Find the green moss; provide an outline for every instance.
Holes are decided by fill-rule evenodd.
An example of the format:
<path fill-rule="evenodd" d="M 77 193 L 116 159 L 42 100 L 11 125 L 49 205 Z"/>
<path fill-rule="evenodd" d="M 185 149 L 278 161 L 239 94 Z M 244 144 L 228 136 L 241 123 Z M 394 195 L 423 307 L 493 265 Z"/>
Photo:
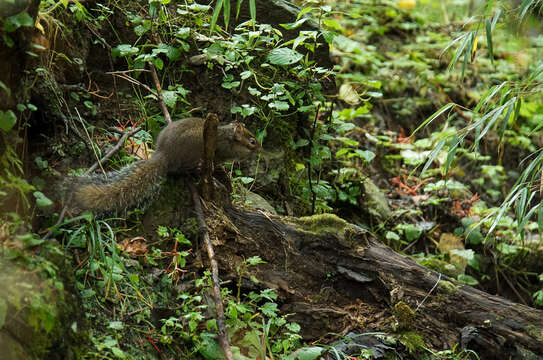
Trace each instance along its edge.
<path fill-rule="evenodd" d="M 543 328 L 531 324 L 527 326 L 526 327 L 526 332 L 531 336 L 541 342 L 542 340 L 543 342 Z"/>
<path fill-rule="evenodd" d="M 459 287 L 459 286 L 449 281 L 441 280 L 438 285 L 438 288 L 443 292 L 450 295 L 454 294 L 458 291 Z"/>
<path fill-rule="evenodd" d="M 424 350 L 424 342 L 423 338 L 419 335 L 413 332 L 405 332 L 398 335 L 398 341 L 406 347 L 410 354 L 414 354 L 420 351 Z"/>
<path fill-rule="evenodd" d="M 394 314 L 401 328 L 410 328 L 413 323 L 414 317 L 414 312 L 407 304 L 401 301 L 394 305 Z"/>
<path fill-rule="evenodd" d="M 349 224 L 344 220 L 333 214 L 321 214 L 317 215 L 309 216 L 299 218 L 294 220 L 295 223 L 301 226 L 302 230 L 304 230 L 318 235 L 324 233 L 328 232 L 343 235 L 345 229 Z"/>

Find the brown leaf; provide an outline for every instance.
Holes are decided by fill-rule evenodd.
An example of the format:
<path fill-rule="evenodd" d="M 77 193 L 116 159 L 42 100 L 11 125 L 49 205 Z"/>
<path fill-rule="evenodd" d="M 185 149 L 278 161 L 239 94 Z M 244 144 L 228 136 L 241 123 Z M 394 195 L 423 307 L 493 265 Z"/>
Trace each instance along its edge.
<path fill-rule="evenodd" d="M 129 255 L 133 257 L 145 255 L 147 252 L 147 247 L 146 240 L 142 237 L 136 237 L 132 238 L 126 238 L 119 244 L 120 248 L 124 251 Z"/>

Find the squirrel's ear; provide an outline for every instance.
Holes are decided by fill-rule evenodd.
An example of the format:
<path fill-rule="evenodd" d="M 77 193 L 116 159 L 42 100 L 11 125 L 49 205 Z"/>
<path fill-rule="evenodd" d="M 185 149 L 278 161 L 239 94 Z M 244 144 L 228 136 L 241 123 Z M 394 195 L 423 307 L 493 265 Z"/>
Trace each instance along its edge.
<path fill-rule="evenodd" d="M 238 140 L 238 141 L 242 139 L 244 131 L 244 129 L 243 125 L 236 121 L 233 122 L 234 126 L 234 139 Z"/>

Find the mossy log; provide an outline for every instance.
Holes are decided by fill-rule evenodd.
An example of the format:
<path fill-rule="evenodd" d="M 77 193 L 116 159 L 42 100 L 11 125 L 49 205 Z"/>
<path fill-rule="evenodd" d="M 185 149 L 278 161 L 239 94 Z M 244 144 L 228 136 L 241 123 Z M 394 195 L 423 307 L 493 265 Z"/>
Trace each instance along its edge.
<path fill-rule="evenodd" d="M 303 337 L 308 340 L 326 339 L 329 333 L 342 334 L 353 332 L 383 331 L 400 335 L 406 333 L 419 335 L 426 345 L 436 350 L 451 349 L 456 345 L 476 351 L 482 359 L 538 359 L 543 353 L 543 311 L 528 307 L 459 283 L 455 280 L 424 267 L 408 257 L 400 255 L 378 241 L 368 232 L 333 215 L 321 215 L 298 219 L 284 218 L 230 208 L 221 221 L 211 221 L 215 240 L 217 257 L 221 267 L 221 278 L 236 280 L 236 269 L 246 257 L 260 255 L 267 263 L 251 269 L 247 276 L 255 275 L 262 285 L 255 285 L 248 280 L 243 282 L 246 291 L 258 286 L 275 288 L 280 296 L 279 300 L 285 313 L 296 313 L 293 319 L 302 325 Z"/>

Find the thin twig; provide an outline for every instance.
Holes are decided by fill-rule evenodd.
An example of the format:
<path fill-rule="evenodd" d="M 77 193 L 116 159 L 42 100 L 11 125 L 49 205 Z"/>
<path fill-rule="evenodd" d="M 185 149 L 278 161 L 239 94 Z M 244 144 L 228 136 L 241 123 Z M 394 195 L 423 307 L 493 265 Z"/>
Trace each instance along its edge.
<path fill-rule="evenodd" d="M 129 69 L 131 70 L 114 71 L 106 72 L 105 74 L 109 75 L 124 74 L 135 72 L 151 72 L 150 70 L 144 69 Z"/>
<path fill-rule="evenodd" d="M 189 188 L 192 194 L 197 221 L 203 238 L 205 242 L 208 255 L 210 261 L 212 276 L 212 286 L 217 316 L 218 340 L 227 360 L 234 360 L 233 355 L 231 351 L 226 331 L 224 311 L 221 294 L 218 271 L 218 264 L 215 258 L 214 250 L 210 238 L 203 212 L 199 195 L 195 185 L 189 182 Z"/>
<path fill-rule="evenodd" d="M 135 79 L 129 76 L 122 73 L 111 73 L 115 78 L 115 76 L 128 81 L 136 85 L 140 86 L 144 88 L 152 94 L 156 96 L 157 96 L 156 92 L 150 88 L 150 87 Z"/>
<path fill-rule="evenodd" d="M 503 277 L 509 286 L 516 295 L 520 301 L 521 302 L 525 305 L 528 305 L 524 298 L 521 295 L 517 290 L 512 281 L 506 276 L 504 272 L 501 272 L 502 277 Z"/>
<path fill-rule="evenodd" d="M 169 125 L 172 121 L 170 115 L 163 98 L 162 94 L 162 90 L 155 67 L 152 63 L 153 62 L 148 62 L 148 64 L 151 69 L 151 73 L 155 86 L 157 93 L 157 97 L 159 102 L 159 106 L 160 106 L 165 118 L 166 121 Z"/>
<path fill-rule="evenodd" d="M 139 127 L 137 127 L 128 132 L 123 132 L 123 134 L 120 139 L 114 147 L 108 151 L 108 153 L 101 158 L 103 159 L 101 159 L 89 168 L 83 175 L 87 175 L 94 171 L 97 167 L 101 165 L 118 151 L 119 151 L 124 143 L 128 137 L 133 135 L 141 130 Z"/>

